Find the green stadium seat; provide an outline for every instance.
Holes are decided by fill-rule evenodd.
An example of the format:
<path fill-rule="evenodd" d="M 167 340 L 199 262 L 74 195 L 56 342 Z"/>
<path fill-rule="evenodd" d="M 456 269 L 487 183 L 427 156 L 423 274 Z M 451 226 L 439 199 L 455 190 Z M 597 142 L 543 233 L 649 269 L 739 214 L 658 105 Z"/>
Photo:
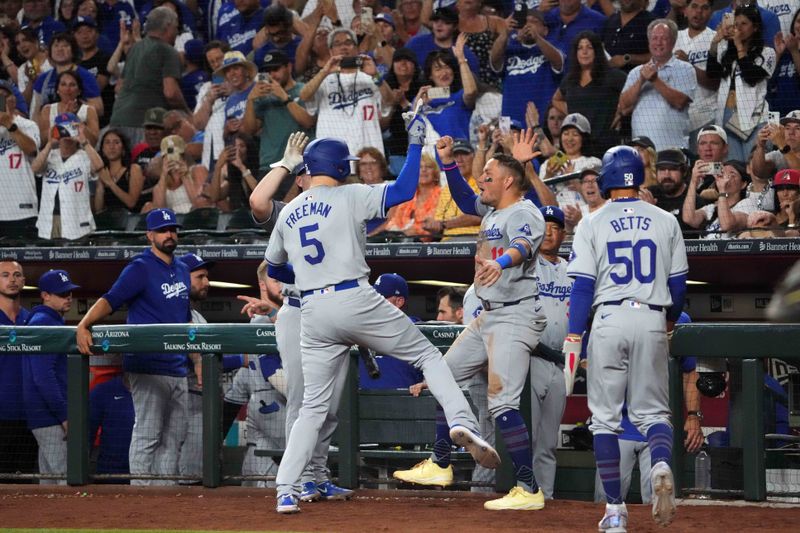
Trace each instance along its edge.
<path fill-rule="evenodd" d="M 216 231 L 219 220 L 220 212 L 216 207 L 196 208 L 185 215 L 182 222 L 183 226 L 182 230 L 197 230 Z"/>
<path fill-rule="evenodd" d="M 127 227 L 128 219 L 130 214 L 128 210 L 123 208 L 107 209 L 95 215 L 94 216 L 97 231 L 125 231 Z"/>
<path fill-rule="evenodd" d="M 225 227 L 225 231 L 259 229 L 260 227 L 252 220 L 251 211 L 247 208 L 241 208 L 232 212 L 228 221 Z"/>

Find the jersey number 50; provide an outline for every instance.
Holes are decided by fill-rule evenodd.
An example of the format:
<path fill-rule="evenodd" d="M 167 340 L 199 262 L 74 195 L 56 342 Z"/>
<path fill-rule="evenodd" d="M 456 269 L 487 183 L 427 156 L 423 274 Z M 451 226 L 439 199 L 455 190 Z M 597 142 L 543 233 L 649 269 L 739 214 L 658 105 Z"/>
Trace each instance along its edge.
<path fill-rule="evenodd" d="M 627 284 L 634 278 L 640 283 L 651 283 L 655 280 L 657 246 L 651 239 L 643 239 L 633 243 L 629 241 L 612 241 L 607 243 L 608 260 L 611 265 L 623 265 L 622 273 L 613 272 L 609 275 L 616 284 Z M 646 272 L 642 268 L 646 266 Z"/>
<path fill-rule="evenodd" d="M 308 254 L 303 257 L 309 264 L 314 265 L 319 264 L 324 258 L 325 252 L 321 242 L 309 234 L 319 230 L 319 225 L 316 223 L 305 226 L 299 228 L 301 244 L 303 248 L 312 247 L 316 253 L 315 255 Z"/>

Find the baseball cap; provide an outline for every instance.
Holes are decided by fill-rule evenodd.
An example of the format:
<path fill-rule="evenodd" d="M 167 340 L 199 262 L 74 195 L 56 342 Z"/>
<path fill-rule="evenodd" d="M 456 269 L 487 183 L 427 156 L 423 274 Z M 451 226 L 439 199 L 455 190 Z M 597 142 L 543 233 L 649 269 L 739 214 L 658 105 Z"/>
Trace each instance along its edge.
<path fill-rule="evenodd" d="M 562 131 L 568 127 L 573 127 L 586 134 L 591 134 L 591 126 L 589 120 L 583 115 L 579 113 L 572 113 L 567 115 L 562 123 L 560 131 Z"/>
<path fill-rule="evenodd" d="M 50 270 L 46 272 L 39 278 L 38 283 L 39 290 L 53 294 L 61 294 L 66 293 L 75 289 L 80 288 L 80 286 L 72 283 L 68 273 L 64 270 Z"/>
<path fill-rule="evenodd" d="M 184 45 L 184 57 L 190 62 L 198 66 L 202 66 L 204 57 L 204 48 L 205 46 L 202 40 L 198 39 L 189 39 Z"/>
<path fill-rule="evenodd" d="M 563 228 L 565 227 L 565 219 L 563 211 L 559 207 L 555 206 L 545 206 L 538 208 L 546 221 L 554 222 Z"/>
<path fill-rule="evenodd" d="M 683 152 L 677 148 L 669 148 L 658 152 L 657 157 L 656 167 L 678 167 L 687 165 L 687 159 Z"/>
<path fill-rule="evenodd" d="M 179 228 L 183 226 L 178 223 L 176 215 L 170 208 L 159 208 L 151 211 L 147 214 L 146 221 L 148 231 L 152 231 L 167 227 L 174 227 Z"/>
<path fill-rule="evenodd" d="M 781 125 L 784 125 L 788 123 L 800 123 L 800 110 L 793 110 L 785 115 L 780 121 Z"/>
<path fill-rule="evenodd" d="M 396 49 L 392 58 L 392 62 L 396 62 L 402 60 L 408 60 L 416 64 L 418 63 L 417 57 L 415 53 L 410 49 L 405 47 L 401 47 Z"/>
<path fill-rule="evenodd" d="M 304 174 L 307 172 L 306 164 L 301 162 L 292 169 L 291 175 L 296 176 Z"/>
<path fill-rule="evenodd" d="M 77 127 L 81 120 L 73 113 L 62 113 L 57 115 L 54 121 L 54 129 L 56 129 L 58 134 L 58 138 L 62 138 L 77 137 L 79 132 Z"/>
<path fill-rule="evenodd" d="M 584 168 L 580 171 L 580 178 L 583 178 L 587 174 L 592 174 L 600 176 L 602 171 L 602 166 L 594 164 L 588 166 Z"/>
<path fill-rule="evenodd" d="M 290 63 L 290 58 L 283 50 L 272 50 L 265 55 L 259 69 L 260 72 L 264 72 L 273 70 L 284 66 Z"/>
<path fill-rule="evenodd" d="M 208 269 L 212 268 L 215 264 L 215 261 L 206 261 L 198 255 L 193 253 L 189 253 L 179 257 L 179 260 L 185 264 L 189 268 L 190 272 L 203 268 Z"/>
<path fill-rule="evenodd" d="M 510 128 L 513 130 L 523 131 L 525 128 L 522 122 L 516 119 L 511 119 L 510 122 Z"/>
<path fill-rule="evenodd" d="M 458 14 L 451 6 L 440 8 L 434 11 L 430 18 L 430 21 L 440 20 L 447 23 L 454 24 L 458 23 Z"/>
<path fill-rule="evenodd" d="M 377 292 L 386 298 L 393 296 L 401 296 L 408 299 L 409 295 L 409 290 L 406 280 L 401 276 L 395 273 L 389 273 L 380 275 L 373 286 Z"/>
<path fill-rule="evenodd" d="M 166 109 L 159 107 L 155 107 L 147 110 L 144 115 L 143 127 L 153 127 L 164 128 L 164 116 L 167 112 Z"/>
<path fill-rule="evenodd" d="M 467 139 L 460 138 L 454 140 L 452 148 L 452 153 L 474 153 L 474 149 L 470 143 Z"/>
<path fill-rule="evenodd" d="M 95 20 L 91 17 L 77 16 L 71 26 L 73 31 L 77 30 L 80 26 L 88 26 L 97 29 L 98 26 Z"/>
<path fill-rule="evenodd" d="M 703 135 L 710 135 L 708 134 L 716 135 L 722 139 L 725 144 L 727 144 L 727 134 L 724 129 L 719 126 L 715 125 L 709 125 L 704 127 L 698 132 L 697 139 L 698 142 Z"/>
<path fill-rule="evenodd" d="M 7 80 L 0 80 L 0 89 L 3 89 L 9 93 L 9 95 L 14 95 L 14 84 L 11 82 Z"/>
<path fill-rule="evenodd" d="M 392 26 L 392 28 L 396 28 L 396 26 L 392 14 L 382 12 L 375 15 L 374 18 L 374 22 L 382 21 Z"/>
<path fill-rule="evenodd" d="M 776 173 L 773 180 L 773 188 L 784 187 L 789 187 L 800 188 L 800 170 L 790 169 L 785 169 Z"/>
<path fill-rule="evenodd" d="M 632 138 L 628 145 L 632 147 L 637 147 L 650 148 L 654 150 L 656 148 L 654 143 L 649 137 L 645 136 L 638 136 L 633 138 Z"/>

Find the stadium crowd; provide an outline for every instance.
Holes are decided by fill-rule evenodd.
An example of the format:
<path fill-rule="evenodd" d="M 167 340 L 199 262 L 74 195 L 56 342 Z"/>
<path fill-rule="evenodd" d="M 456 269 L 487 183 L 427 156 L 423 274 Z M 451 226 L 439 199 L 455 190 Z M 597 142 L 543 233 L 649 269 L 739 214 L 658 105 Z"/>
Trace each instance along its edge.
<path fill-rule="evenodd" d="M 142 214 L 163 206 L 182 214 L 201 208 L 230 212 L 247 211 L 249 195 L 281 154 L 292 131 L 345 139 L 351 152 L 362 157 L 351 179 L 371 183 L 392 179 L 403 165 L 408 144 L 401 113 L 423 108 L 427 130 L 422 182 L 414 199 L 368 229 L 377 238 L 436 240 L 473 237 L 477 232 L 476 220 L 460 212 L 453 202 L 432 148 L 439 136 L 455 137 L 458 166 L 473 186 L 492 154 L 510 151 L 514 132 L 534 129 L 538 154 L 527 172 L 533 186 L 529 197 L 541 206 L 557 203 L 564 210 L 570 233 L 581 217 L 604 204 L 595 183 L 600 156 L 610 147 L 624 142 L 638 149 L 648 165 L 643 198 L 676 215 L 687 237 L 796 236 L 800 203 L 800 64 L 798 0 L 733 1 L 730 5 L 704 0 L 537 1 L 421 0 L 297 1 L 239 0 L 71 1 L 28 0 L 3 2 L 0 10 L 0 134 L 2 142 L 0 220 L 3 235 L 14 235 L 34 227 L 40 239 L 79 239 L 105 226 L 112 213 Z M 298 192 L 287 177 L 277 197 L 291 199 Z"/>

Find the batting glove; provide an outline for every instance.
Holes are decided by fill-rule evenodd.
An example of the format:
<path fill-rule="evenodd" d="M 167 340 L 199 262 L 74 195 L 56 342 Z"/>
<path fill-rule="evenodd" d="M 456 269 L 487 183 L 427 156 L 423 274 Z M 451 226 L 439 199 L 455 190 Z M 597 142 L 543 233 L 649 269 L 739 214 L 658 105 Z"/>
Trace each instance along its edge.
<path fill-rule="evenodd" d="M 580 357 L 582 349 L 581 336 L 574 334 L 569 334 L 565 339 L 562 349 L 565 359 L 564 376 L 567 396 L 571 395 L 573 390 L 576 372 L 580 362 Z"/>
<path fill-rule="evenodd" d="M 303 150 L 308 142 L 308 138 L 306 134 L 302 132 L 293 132 L 289 137 L 284 153 L 283 158 L 279 161 L 269 166 L 272 168 L 283 167 L 291 173 L 297 166 L 303 162 Z"/>
<path fill-rule="evenodd" d="M 402 114 L 408 134 L 408 140 L 410 145 L 424 145 L 426 138 L 426 123 L 421 112 L 421 105 L 422 101 L 418 100 L 414 110 Z"/>

